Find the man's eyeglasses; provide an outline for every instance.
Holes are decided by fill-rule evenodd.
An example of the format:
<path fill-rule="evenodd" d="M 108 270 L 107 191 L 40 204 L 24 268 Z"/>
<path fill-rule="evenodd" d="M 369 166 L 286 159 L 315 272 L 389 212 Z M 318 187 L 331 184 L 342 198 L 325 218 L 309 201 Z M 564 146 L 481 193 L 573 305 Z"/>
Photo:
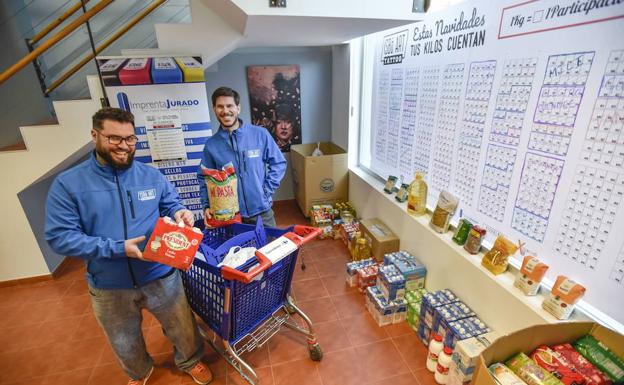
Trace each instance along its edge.
<path fill-rule="evenodd" d="M 138 141 L 138 137 L 134 135 L 131 135 L 127 137 L 123 137 L 114 135 L 108 136 L 100 133 L 98 134 L 106 138 L 107 138 L 108 142 L 113 145 L 117 145 L 121 144 L 122 141 L 125 141 L 128 146 L 134 146 Z"/>

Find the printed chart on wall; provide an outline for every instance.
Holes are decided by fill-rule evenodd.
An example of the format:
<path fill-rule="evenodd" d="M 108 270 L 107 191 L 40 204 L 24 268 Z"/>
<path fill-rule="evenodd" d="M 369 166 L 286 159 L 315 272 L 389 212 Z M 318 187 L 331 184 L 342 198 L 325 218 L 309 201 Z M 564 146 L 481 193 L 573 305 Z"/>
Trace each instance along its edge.
<path fill-rule="evenodd" d="M 204 80 L 204 71 L 200 57 L 98 57 L 98 63 L 103 79 L 107 95 L 112 106 L 132 112 L 135 117 L 135 131 L 139 139 L 136 149 L 135 160 L 141 161 L 159 169 L 174 185 L 187 208 L 195 213 L 196 218 L 201 218 L 203 214 L 200 199 L 197 171 L 201 158 L 204 143 L 211 134 L 208 102 Z"/>
<path fill-rule="evenodd" d="M 409 184 L 418 169 L 424 173 L 429 186 L 429 206 L 434 206 L 440 190 L 448 190 L 461 200 L 455 220 L 461 215 L 486 226 L 490 243 L 499 234 L 525 242 L 528 250 L 550 264 L 548 278 L 565 275 L 587 286 L 586 302 L 624 324 L 624 307 L 620 304 L 624 289 L 624 134 L 624 1 L 536 0 L 497 2 L 479 1 L 426 15 L 424 21 L 379 34 L 374 65 L 373 106 L 371 125 L 371 169 L 384 178 L 393 174 Z"/>

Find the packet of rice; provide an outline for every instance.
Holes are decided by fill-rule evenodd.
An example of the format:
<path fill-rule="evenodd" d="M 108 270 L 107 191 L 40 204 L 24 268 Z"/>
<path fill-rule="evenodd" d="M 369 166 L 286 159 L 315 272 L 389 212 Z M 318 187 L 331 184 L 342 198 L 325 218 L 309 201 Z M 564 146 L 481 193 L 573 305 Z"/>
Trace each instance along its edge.
<path fill-rule="evenodd" d="M 239 208 L 237 188 L 237 178 L 235 170 L 231 162 L 223 166 L 222 170 L 210 169 L 201 165 L 201 170 L 204 177 L 208 192 L 209 204 L 209 210 L 211 218 L 206 220 L 207 224 L 212 227 L 218 227 L 241 222 L 241 217 L 239 212 Z"/>

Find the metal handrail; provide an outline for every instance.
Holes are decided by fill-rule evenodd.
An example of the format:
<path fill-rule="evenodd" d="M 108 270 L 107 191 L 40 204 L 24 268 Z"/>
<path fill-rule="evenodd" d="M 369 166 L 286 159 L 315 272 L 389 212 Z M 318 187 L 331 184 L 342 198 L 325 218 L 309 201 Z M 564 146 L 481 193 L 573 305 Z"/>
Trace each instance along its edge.
<path fill-rule="evenodd" d="M 88 55 L 62 75 L 49 86 L 48 86 L 44 92 L 47 97 L 53 90 L 57 88 L 65 81 L 81 69 L 85 65 L 97 55 L 117 40 L 129 30 L 161 5 L 165 3 L 168 0 L 157 0 L 154 1 L 140 13 L 123 26 L 118 31 L 96 48 L 94 54 L 93 52 Z"/>
<path fill-rule="evenodd" d="M 82 8 L 82 3 L 83 2 L 79 1 L 70 8 L 62 15 L 58 18 L 53 21 L 39 32 L 35 36 L 28 40 L 28 44 L 33 45 L 40 41 L 40 40 L 75 13 L 78 10 Z M 84 0 L 85 5 L 90 0 Z"/>
<path fill-rule="evenodd" d="M 83 14 L 60 31 L 32 51 L 6 70 L 0 75 L 0 85 L 4 83 L 9 78 L 22 69 L 58 42 L 66 37 L 92 17 L 99 13 L 103 9 L 115 0 L 102 0 L 92 8 Z"/>

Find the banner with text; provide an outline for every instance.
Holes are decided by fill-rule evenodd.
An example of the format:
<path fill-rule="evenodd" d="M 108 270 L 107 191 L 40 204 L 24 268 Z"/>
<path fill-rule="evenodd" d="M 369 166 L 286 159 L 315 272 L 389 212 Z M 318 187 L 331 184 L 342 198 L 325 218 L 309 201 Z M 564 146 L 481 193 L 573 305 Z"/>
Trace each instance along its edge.
<path fill-rule="evenodd" d="M 159 169 L 176 188 L 186 207 L 193 211 L 198 219 L 203 216 L 200 199 L 197 172 L 205 142 L 211 134 L 209 108 L 204 80 L 204 72 L 201 57 L 102 57 L 97 59 L 111 106 L 120 108 L 132 112 L 135 117 L 135 131 L 139 139 L 136 149 L 135 159 Z"/>
<path fill-rule="evenodd" d="M 586 298 L 589 303 L 624 324 L 624 307 L 617 303 L 624 291 L 624 134 L 624 0 L 517 0 L 494 1 L 477 0 L 460 4 L 438 13 L 427 14 L 421 22 L 386 31 L 378 35 L 374 63 L 370 168 L 385 179 L 392 174 L 408 184 L 416 171 L 424 172 L 429 188 L 428 206 L 434 206 L 440 191 L 447 190 L 461 199 L 458 214 L 486 227 L 488 243 L 501 233 L 526 243 L 527 253 L 536 255 L 550 265 L 547 275 L 553 282 L 558 274 L 564 274 L 588 287 Z"/>

